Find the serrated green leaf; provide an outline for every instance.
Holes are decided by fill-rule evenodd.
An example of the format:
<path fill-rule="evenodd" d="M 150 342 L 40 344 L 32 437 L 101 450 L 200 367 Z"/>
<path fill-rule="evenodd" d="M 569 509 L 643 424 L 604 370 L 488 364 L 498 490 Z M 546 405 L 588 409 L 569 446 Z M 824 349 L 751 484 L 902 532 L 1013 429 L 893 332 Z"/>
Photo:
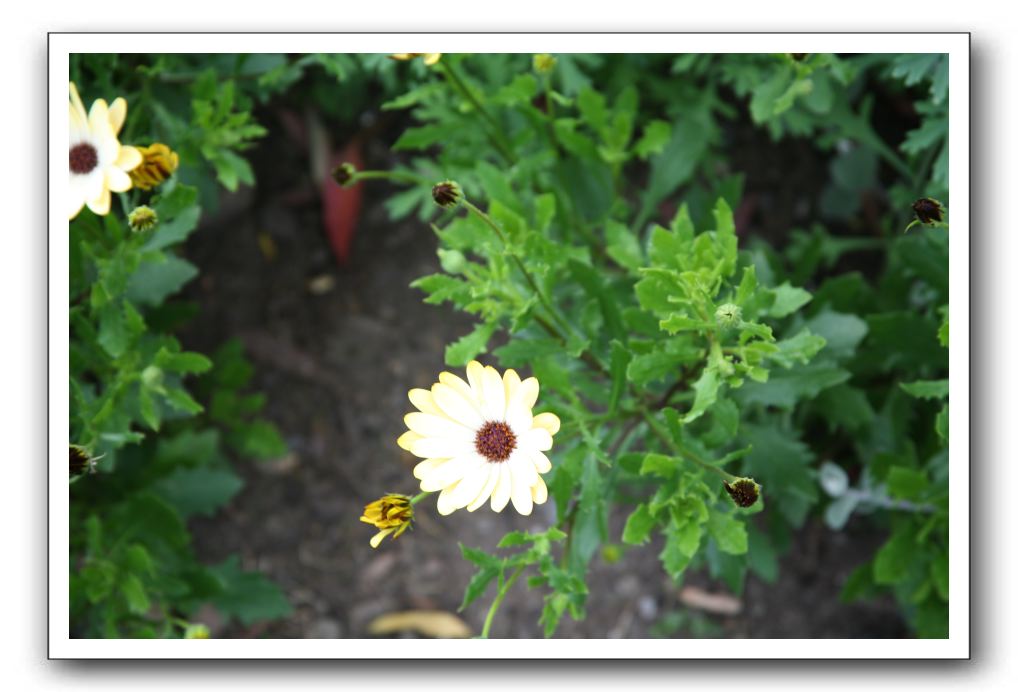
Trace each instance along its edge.
<path fill-rule="evenodd" d="M 197 514 L 212 516 L 217 509 L 231 500 L 243 486 L 243 480 L 233 472 L 225 469 L 214 469 L 203 467 L 196 468 L 180 468 L 156 482 L 153 486 L 154 491 L 179 511 L 182 516 L 187 517 Z"/>
<path fill-rule="evenodd" d="M 632 545 L 637 545 L 645 543 L 649 537 L 651 531 L 656 522 L 654 518 L 645 504 L 640 504 L 630 515 L 627 520 L 622 535 L 622 542 Z"/>
<path fill-rule="evenodd" d="M 705 413 L 716 401 L 721 383 L 716 371 L 711 368 L 706 368 L 693 386 L 695 393 L 694 403 L 690 411 L 686 413 L 682 420 L 687 424 L 695 420 Z"/>
<path fill-rule="evenodd" d="M 478 355 L 487 351 L 487 344 L 497 327 L 496 323 L 480 323 L 472 331 L 446 347 L 445 354 L 445 361 L 447 365 L 455 367 L 463 367 Z"/>
<path fill-rule="evenodd" d="M 949 382 L 946 378 L 941 380 L 920 380 L 912 382 L 900 384 L 901 389 L 916 398 L 941 400 L 947 397 L 949 393 Z"/>
<path fill-rule="evenodd" d="M 256 622 L 284 617 L 290 614 L 292 609 L 286 597 L 276 584 L 260 573 L 243 571 L 235 554 L 219 565 L 208 569 L 220 585 L 220 592 L 212 598 L 212 602 L 220 612 L 229 617 L 235 617 L 246 626 Z"/>
<path fill-rule="evenodd" d="M 189 262 L 174 255 L 164 255 L 149 261 L 143 262 L 129 280 L 126 295 L 131 301 L 140 305 L 153 306 L 159 305 L 168 297 L 178 291 L 198 274 L 197 268 Z"/>
<path fill-rule="evenodd" d="M 712 509 L 707 524 L 708 531 L 717 544 L 720 550 L 726 553 L 737 555 L 746 553 L 748 549 L 748 536 L 745 524 L 732 514 L 727 513 Z"/>
<path fill-rule="evenodd" d="M 812 295 L 807 291 L 801 288 L 792 286 L 787 282 L 785 282 L 771 290 L 774 294 L 774 301 L 767 311 L 770 316 L 777 318 L 783 318 L 795 312 L 805 305 L 812 299 Z"/>
<path fill-rule="evenodd" d="M 644 264 L 644 257 L 636 235 L 626 225 L 610 219 L 605 222 L 605 229 L 606 251 L 609 256 L 622 267 L 635 271 Z"/>

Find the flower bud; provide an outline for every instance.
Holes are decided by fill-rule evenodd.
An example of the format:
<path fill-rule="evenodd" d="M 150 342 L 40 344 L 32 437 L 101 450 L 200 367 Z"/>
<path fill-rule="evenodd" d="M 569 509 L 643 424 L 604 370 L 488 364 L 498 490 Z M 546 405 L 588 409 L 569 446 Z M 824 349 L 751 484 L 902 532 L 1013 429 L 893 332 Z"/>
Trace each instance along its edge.
<path fill-rule="evenodd" d="M 541 54 L 535 54 L 533 57 L 532 63 L 534 71 L 540 74 L 546 74 L 550 72 L 555 68 L 556 60 L 552 55 L 543 53 Z"/>
<path fill-rule="evenodd" d="M 461 187 L 454 181 L 447 180 L 439 183 L 434 186 L 432 190 L 432 196 L 435 203 L 440 207 L 447 209 L 452 209 L 458 206 L 464 197 Z"/>
<path fill-rule="evenodd" d="M 723 482 L 723 486 L 737 506 L 744 508 L 750 507 L 756 503 L 759 497 L 760 487 L 753 479 L 745 478 L 738 478 L 734 483 L 730 484 L 726 481 Z"/>
<path fill-rule="evenodd" d="M 739 306 L 732 303 L 725 303 L 718 307 L 715 312 L 715 319 L 719 326 L 726 327 L 734 327 L 739 325 L 742 321 L 742 312 Z"/>
<path fill-rule="evenodd" d="M 142 383 L 148 388 L 152 389 L 160 387 L 162 384 L 164 375 L 162 369 L 154 365 L 150 365 L 142 370 L 141 375 Z"/>
<path fill-rule="evenodd" d="M 210 633 L 208 629 L 204 624 L 198 623 L 188 624 L 188 625 L 184 633 L 184 639 L 206 639 L 210 638 Z"/>
<path fill-rule="evenodd" d="M 331 175 L 334 181 L 341 186 L 347 186 L 351 184 L 357 172 L 356 168 L 353 163 L 344 162 L 333 169 Z"/>
<path fill-rule="evenodd" d="M 96 458 L 92 457 L 88 450 L 79 445 L 71 444 L 69 447 L 69 474 L 72 476 L 82 475 L 86 473 L 95 473 Z"/>
<path fill-rule="evenodd" d="M 391 534 L 394 540 L 412 525 L 413 509 L 409 496 L 398 494 L 388 494 L 366 506 L 360 521 L 373 525 L 380 530 L 370 541 L 371 547 L 376 548 L 387 535 Z"/>
<path fill-rule="evenodd" d="M 927 224 L 938 223 L 943 221 L 943 207 L 937 200 L 930 198 L 922 198 L 915 201 L 912 205 L 913 210 L 920 222 Z"/>
<path fill-rule="evenodd" d="M 129 226 L 133 232 L 140 233 L 148 231 L 155 227 L 158 223 L 158 216 L 154 210 L 144 204 L 137 207 L 129 213 L 128 218 Z"/>

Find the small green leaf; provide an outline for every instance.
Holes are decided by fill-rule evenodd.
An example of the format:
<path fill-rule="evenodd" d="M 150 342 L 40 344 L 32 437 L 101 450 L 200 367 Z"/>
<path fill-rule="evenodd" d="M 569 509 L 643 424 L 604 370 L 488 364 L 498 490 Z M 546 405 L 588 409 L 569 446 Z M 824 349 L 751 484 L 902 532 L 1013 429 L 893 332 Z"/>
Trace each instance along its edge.
<path fill-rule="evenodd" d="M 772 290 L 774 294 L 775 298 L 773 303 L 767 311 L 770 316 L 777 318 L 781 318 L 790 315 L 806 304 L 812 299 L 812 295 L 807 291 L 801 288 L 791 286 L 787 281 Z"/>
<path fill-rule="evenodd" d="M 949 393 L 949 382 L 946 378 L 941 380 L 920 380 L 908 383 L 901 383 L 900 385 L 903 390 L 914 397 L 924 399 L 934 399 L 941 400 L 947 397 Z"/>
<path fill-rule="evenodd" d="M 639 504 L 635 511 L 631 513 L 626 522 L 622 536 L 622 541 L 628 544 L 635 545 L 644 544 L 649 537 L 650 532 L 656 522 L 654 518 L 645 504 Z"/>
<path fill-rule="evenodd" d="M 683 418 L 683 423 L 689 423 L 697 419 L 711 407 L 717 399 L 719 389 L 721 383 L 716 371 L 711 368 L 706 368 L 693 386 L 695 393 L 694 403 L 691 409 Z"/>
<path fill-rule="evenodd" d="M 726 553 L 736 555 L 746 553 L 748 549 L 748 536 L 745 524 L 733 515 L 712 509 L 706 526 L 712 537 L 717 543 L 719 549 Z"/>
<path fill-rule="evenodd" d="M 120 590 L 126 601 L 130 612 L 138 615 L 142 615 L 147 613 L 151 606 L 150 601 L 141 582 L 135 574 L 128 574 L 120 581 Z"/>

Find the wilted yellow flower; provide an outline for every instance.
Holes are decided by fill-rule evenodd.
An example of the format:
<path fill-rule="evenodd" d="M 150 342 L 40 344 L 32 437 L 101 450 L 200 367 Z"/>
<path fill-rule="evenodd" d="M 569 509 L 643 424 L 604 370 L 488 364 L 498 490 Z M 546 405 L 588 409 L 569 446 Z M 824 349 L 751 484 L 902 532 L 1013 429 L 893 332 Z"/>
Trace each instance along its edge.
<path fill-rule="evenodd" d="M 137 147 L 143 158 L 141 165 L 129 172 L 131 180 L 136 187 L 144 190 L 148 190 L 160 184 L 172 175 L 179 165 L 179 159 L 178 154 L 170 149 L 167 145 L 160 143 L 155 143 L 147 147 Z"/>
<path fill-rule="evenodd" d="M 552 448 L 552 437 L 560 428 L 559 418 L 551 413 L 532 414 L 539 392 L 539 383 L 533 376 L 523 381 L 512 368 L 501 375 L 492 367 L 473 361 L 466 366 L 467 381 L 444 371 L 430 390 L 414 389 L 409 392 L 409 399 L 419 411 L 407 415 L 404 420 L 410 430 L 399 438 L 398 445 L 424 460 L 415 467 L 414 474 L 421 482 L 421 491 L 441 491 L 436 505 L 443 516 L 464 507 L 472 513 L 490 498 L 492 510 L 499 512 L 511 501 L 519 514 L 530 515 L 534 504 L 544 504 L 549 494 L 541 475 L 551 470 L 551 462 L 544 453 Z"/>
<path fill-rule="evenodd" d="M 123 192 L 131 188 L 132 182 L 128 173 L 143 161 L 140 152 L 134 147 L 120 144 L 117 136 L 126 118 L 127 105 L 124 98 L 117 98 L 109 107 L 103 98 L 95 100 L 87 114 L 74 83 L 69 83 L 69 194 L 68 198 L 69 218 L 74 218 L 85 204 L 97 215 L 106 215 L 110 209 L 111 192 Z"/>
<path fill-rule="evenodd" d="M 425 65 L 430 66 L 434 65 L 441 59 L 442 53 L 404 53 L 400 54 L 390 54 L 389 58 L 400 61 L 407 61 L 423 56 L 423 61 Z"/>
<path fill-rule="evenodd" d="M 408 496 L 397 494 L 388 494 L 367 505 L 360 521 L 370 524 L 381 530 L 370 540 L 371 547 L 376 548 L 387 535 L 392 534 L 393 540 L 400 535 L 411 525 L 413 516 L 413 509 Z"/>

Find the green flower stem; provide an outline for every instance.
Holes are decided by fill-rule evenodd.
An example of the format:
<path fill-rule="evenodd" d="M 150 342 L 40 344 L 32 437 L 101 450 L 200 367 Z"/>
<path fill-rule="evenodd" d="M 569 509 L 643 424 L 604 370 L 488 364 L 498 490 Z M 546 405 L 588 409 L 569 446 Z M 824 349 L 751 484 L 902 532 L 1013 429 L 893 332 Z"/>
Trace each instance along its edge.
<path fill-rule="evenodd" d="M 472 104 L 478 113 L 490 127 L 489 136 L 494 146 L 507 161 L 511 165 L 517 162 L 512 152 L 512 148 L 502 133 L 501 128 L 476 96 L 465 83 L 451 64 L 444 60 L 437 64 L 448 78 L 450 83 Z"/>
<path fill-rule="evenodd" d="M 683 446 L 678 444 L 667 431 L 662 429 L 660 424 L 648 410 L 644 409 L 640 412 L 653 433 L 672 451 L 677 455 L 694 463 L 702 468 L 716 473 L 727 481 L 734 482 L 738 477 L 731 474 L 718 467 L 703 460 Z"/>
<path fill-rule="evenodd" d="M 409 504 L 412 506 L 416 504 L 421 500 L 430 495 L 433 494 L 433 491 L 423 491 L 418 494 L 410 498 Z"/>
<path fill-rule="evenodd" d="M 573 329 L 554 307 L 537 284 L 533 277 L 523 264 L 517 255 L 510 251 L 509 255 L 542 305 L 563 330 L 571 334 L 576 334 Z M 476 215 L 487 225 L 492 229 L 507 250 L 511 250 L 507 239 L 502 231 L 487 214 L 465 199 L 461 202 L 467 209 Z M 598 368 L 605 372 L 609 372 L 607 366 L 599 362 Z M 558 339 L 565 341 L 565 333 L 558 333 Z M 592 353 L 591 358 L 598 360 Z"/>
<path fill-rule="evenodd" d="M 495 615 L 506 595 L 523 571 L 524 566 L 522 565 L 517 568 L 499 591 L 491 605 L 485 619 L 480 638 L 485 639 L 489 638 L 490 629 Z"/>
<path fill-rule="evenodd" d="M 352 175 L 348 185 L 365 180 L 387 180 L 414 185 L 422 185 L 430 188 L 432 184 L 430 180 L 416 174 L 400 171 L 363 170 L 365 171 L 358 171 Z"/>

